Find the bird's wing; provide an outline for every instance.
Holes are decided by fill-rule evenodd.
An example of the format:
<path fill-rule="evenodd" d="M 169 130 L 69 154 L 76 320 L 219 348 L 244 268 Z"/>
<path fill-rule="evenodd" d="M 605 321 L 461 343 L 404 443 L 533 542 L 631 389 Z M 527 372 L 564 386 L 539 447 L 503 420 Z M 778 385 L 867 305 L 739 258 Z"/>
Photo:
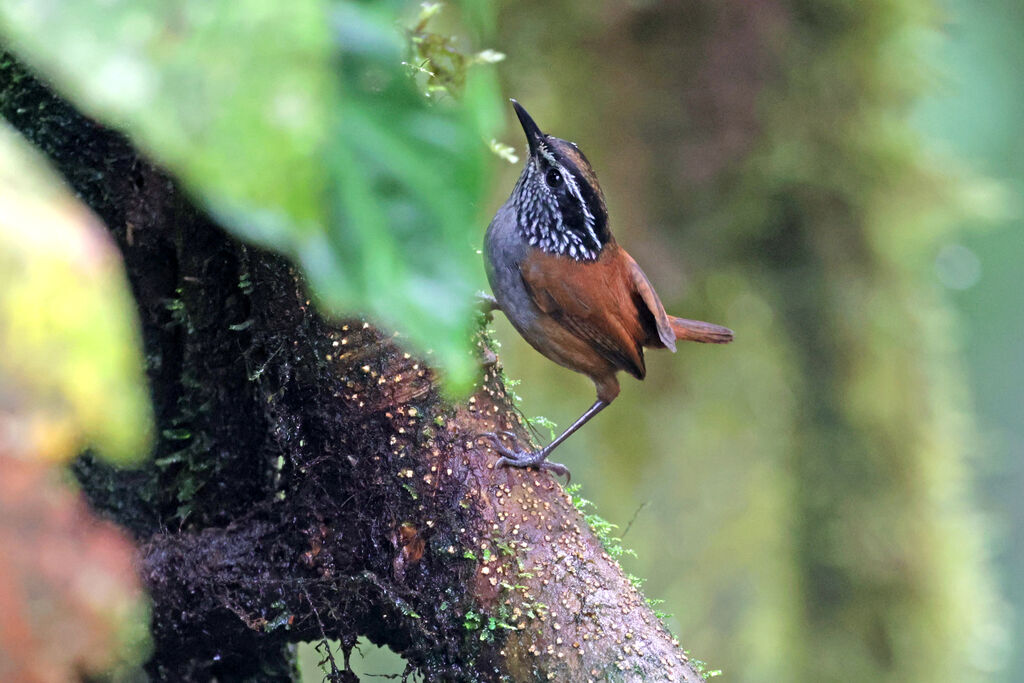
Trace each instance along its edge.
<path fill-rule="evenodd" d="M 593 262 L 581 262 L 537 250 L 520 263 L 520 270 L 527 290 L 537 307 L 574 335 L 586 341 L 592 348 L 613 365 L 641 379 L 646 375 L 642 346 L 646 334 L 638 317 L 634 297 L 635 289 L 628 265 L 633 260 L 623 261 L 615 253 L 610 253 Z M 615 244 L 610 244 L 605 251 L 616 250 L 623 254 Z"/>
<path fill-rule="evenodd" d="M 651 332 L 644 344 L 648 346 L 658 346 L 658 342 L 675 353 L 677 340 L 719 344 L 731 342 L 733 338 L 732 330 L 715 324 L 675 317 L 667 314 L 658 296 L 638 264 L 623 250 L 623 260 L 629 263 L 629 271 L 636 294 L 653 317 L 643 323 Z M 655 329 L 650 329 L 652 321 Z"/>
<path fill-rule="evenodd" d="M 643 271 L 631 256 L 624 250 L 620 249 L 635 296 L 639 298 L 642 305 L 651 315 L 657 336 L 663 346 L 674 352 L 676 351 L 675 343 L 676 336 L 664 307 L 653 287 Z M 654 339 L 649 337 L 647 341 L 649 345 Z"/>

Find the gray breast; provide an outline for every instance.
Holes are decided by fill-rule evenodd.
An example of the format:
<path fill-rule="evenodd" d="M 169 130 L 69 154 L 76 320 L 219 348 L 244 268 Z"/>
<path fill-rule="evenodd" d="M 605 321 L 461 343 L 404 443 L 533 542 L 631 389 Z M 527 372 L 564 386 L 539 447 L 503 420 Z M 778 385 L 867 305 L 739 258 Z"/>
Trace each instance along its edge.
<path fill-rule="evenodd" d="M 528 294 L 520 272 L 519 265 L 530 247 L 518 229 L 515 210 L 510 201 L 499 209 L 487 230 L 485 240 L 485 267 L 492 292 L 506 316 L 517 330 L 532 344 L 534 322 L 541 313 Z"/>

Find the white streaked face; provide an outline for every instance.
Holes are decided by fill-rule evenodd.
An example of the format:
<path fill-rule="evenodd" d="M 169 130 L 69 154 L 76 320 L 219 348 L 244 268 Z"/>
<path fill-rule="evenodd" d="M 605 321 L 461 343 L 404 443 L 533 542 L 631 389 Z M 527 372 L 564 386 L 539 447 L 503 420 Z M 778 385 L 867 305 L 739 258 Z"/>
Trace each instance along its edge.
<path fill-rule="evenodd" d="M 530 244 L 546 251 L 585 261 L 596 260 L 608 240 L 606 211 L 599 190 L 593 187 L 588 179 L 594 177 L 587 164 L 586 175 L 580 165 L 587 163 L 579 153 L 572 155 L 565 153 L 571 144 L 547 135 L 544 140 L 537 143 L 535 153 L 529 158 L 513 193 L 518 214 L 519 227 Z"/>

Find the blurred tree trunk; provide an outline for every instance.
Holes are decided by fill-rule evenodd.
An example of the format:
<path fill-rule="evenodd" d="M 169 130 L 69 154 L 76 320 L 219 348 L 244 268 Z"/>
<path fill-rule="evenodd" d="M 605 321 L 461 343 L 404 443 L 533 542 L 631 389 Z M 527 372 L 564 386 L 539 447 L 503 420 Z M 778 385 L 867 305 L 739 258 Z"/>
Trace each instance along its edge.
<path fill-rule="evenodd" d="M 736 681 L 933 681 L 960 671 L 979 676 L 988 659 L 986 633 L 998 632 L 980 532 L 964 490 L 967 429 L 950 341 L 954 329 L 946 306 L 925 280 L 937 237 L 948 229 L 956 188 L 929 169 L 905 117 L 922 78 L 914 49 L 932 14 L 929 1 L 859 2 L 704 0 L 684 3 L 509 3 L 501 18 L 504 36 L 529 37 L 534 51 L 518 51 L 511 91 L 534 111 L 552 112 L 543 128 L 581 143 L 604 181 L 614 229 L 656 283 L 691 284 L 697 300 L 679 313 L 722 322 L 738 330 L 729 358 L 702 358 L 680 369 L 674 394 L 688 397 L 650 420 L 675 427 L 663 443 L 686 458 L 658 466 L 668 488 L 686 481 L 679 516 L 656 522 L 694 542 L 676 556 L 660 556 L 657 563 L 674 567 L 669 606 L 700 651 Z M 622 426 L 612 414 L 598 427 L 611 445 Z M 616 459 L 601 481 L 634 476 Z"/>
<path fill-rule="evenodd" d="M 549 475 L 491 467 L 496 456 L 474 442 L 478 432 L 507 429 L 528 440 L 485 339 L 478 344 L 486 369 L 479 392 L 459 407 L 443 399 L 428 363 L 404 353 L 391 336 L 358 319 L 328 323 L 312 309 L 298 274 L 284 260 L 228 239 L 163 173 L 146 162 L 120 137 L 80 116 L 8 59 L 0 72 L 0 111 L 52 160 L 83 199 L 106 221 L 122 251 L 140 313 L 159 435 L 154 461 L 139 471 L 118 471 L 84 455 L 75 470 L 92 504 L 132 531 L 141 546 L 139 565 L 152 597 L 155 650 L 148 669 L 157 680 L 294 680 L 293 643 L 339 638 L 346 660 L 330 660 L 334 680 L 355 680 L 346 659 L 359 635 L 391 647 L 427 680 L 629 680 L 701 680 L 686 656 L 603 547 L 561 487 Z"/>

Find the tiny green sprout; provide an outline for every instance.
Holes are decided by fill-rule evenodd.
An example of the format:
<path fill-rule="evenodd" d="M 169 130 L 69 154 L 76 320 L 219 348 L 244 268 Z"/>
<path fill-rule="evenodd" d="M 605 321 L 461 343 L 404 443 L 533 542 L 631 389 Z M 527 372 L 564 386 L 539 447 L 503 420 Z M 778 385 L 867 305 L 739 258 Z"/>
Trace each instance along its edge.
<path fill-rule="evenodd" d="M 529 419 L 530 424 L 536 427 L 542 427 L 548 429 L 550 440 L 554 440 L 556 435 L 557 425 L 555 422 L 543 416 L 536 416 Z"/>
<path fill-rule="evenodd" d="M 673 615 L 673 614 L 665 612 L 656 608 L 660 605 L 665 603 L 665 601 L 661 599 L 651 598 L 645 598 L 645 602 L 652 611 L 656 617 L 669 632 L 672 632 L 667 623 L 667 622 Z"/>
<path fill-rule="evenodd" d="M 479 629 L 482 624 L 481 616 L 472 610 L 465 612 L 463 625 L 465 630 L 473 631 Z"/>
<path fill-rule="evenodd" d="M 708 666 L 706 662 L 691 657 L 689 651 L 687 650 L 683 652 L 689 659 L 690 664 L 697 673 L 705 679 L 717 677 L 722 675 L 722 670 L 718 669 L 714 670 L 708 670 Z"/>
<path fill-rule="evenodd" d="M 581 488 L 580 484 L 573 484 L 565 488 L 574 506 L 583 516 L 586 522 L 597 536 L 608 555 L 617 560 L 621 557 L 627 555 L 635 557 L 637 556 L 634 550 L 624 547 L 620 538 L 610 533 L 619 527 L 594 513 L 588 513 L 587 508 L 595 506 L 592 502 L 579 495 Z"/>
<path fill-rule="evenodd" d="M 275 610 L 280 610 L 279 614 L 265 623 L 263 627 L 265 633 L 270 633 L 282 627 L 289 630 L 292 616 L 288 610 L 287 605 L 281 601 L 275 601 L 270 607 Z"/>
<path fill-rule="evenodd" d="M 248 295 L 252 293 L 253 289 L 250 273 L 246 270 L 240 274 L 238 284 L 239 289 L 245 294 Z"/>
<path fill-rule="evenodd" d="M 187 452 L 183 450 L 179 450 L 168 455 L 154 460 L 155 465 L 161 468 L 165 468 L 176 463 L 182 462 Z"/>
<path fill-rule="evenodd" d="M 468 559 L 475 561 L 477 560 L 477 558 L 475 554 L 474 554 L 472 550 L 466 549 L 463 554 L 463 558 Z"/>
<path fill-rule="evenodd" d="M 440 1 L 423 3 L 415 24 L 407 30 L 409 59 L 403 63 L 409 70 L 410 76 L 415 80 L 424 96 L 431 98 L 442 95 L 460 96 L 464 89 L 468 69 L 476 65 L 491 64 L 502 60 L 505 55 L 490 48 L 473 53 L 463 51 L 454 36 L 435 32 L 427 27 L 441 10 L 443 5 Z"/>

